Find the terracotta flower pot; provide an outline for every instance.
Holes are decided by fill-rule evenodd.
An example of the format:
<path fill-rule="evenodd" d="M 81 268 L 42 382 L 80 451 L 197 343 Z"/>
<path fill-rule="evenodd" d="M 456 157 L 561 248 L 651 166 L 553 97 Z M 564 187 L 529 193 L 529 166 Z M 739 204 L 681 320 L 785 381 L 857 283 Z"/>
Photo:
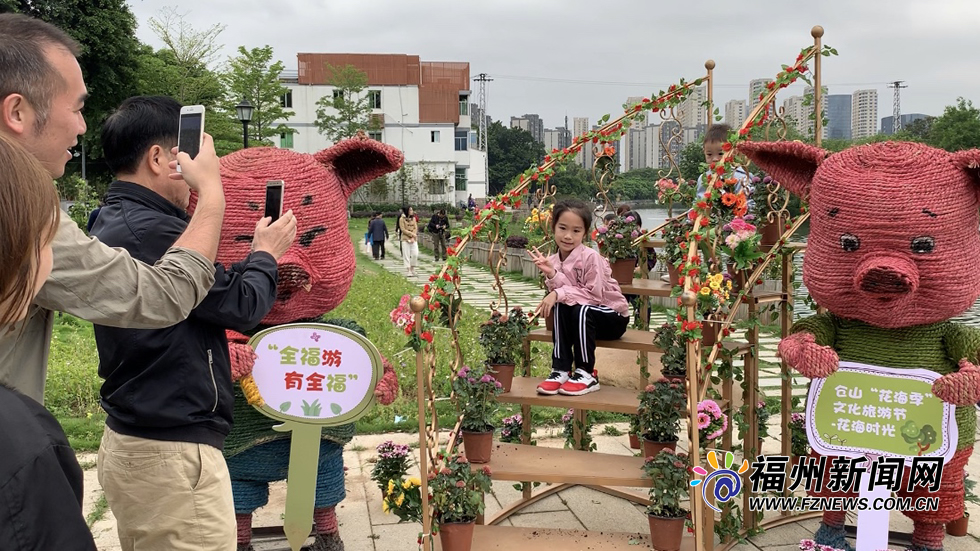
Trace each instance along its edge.
<path fill-rule="evenodd" d="M 621 259 L 610 263 L 613 278 L 621 285 L 627 285 L 632 284 L 636 263 L 636 258 L 631 258 L 629 259 Z"/>
<path fill-rule="evenodd" d="M 686 384 L 687 379 L 686 375 L 681 375 L 665 374 L 662 376 L 670 382 L 681 384 Z"/>
<path fill-rule="evenodd" d="M 969 513 L 964 512 L 964 516 L 959 519 L 946 524 L 946 534 L 953 536 L 963 536 L 967 535 L 969 520 Z"/>
<path fill-rule="evenodd" d="M 653 457 L 660 453 L 661 450 L 666 449 L 676 450 L 677 441 L 671 442 L 658 442 L 652 441 L 644 437 L 642 443 L 644 457 Z"/>
<path fill-rule="evenodd" d="M 475 464 L 486 463 L 490 461 L 493 442 L 493 430 L 482 432 L 472 432 L 463 430 L 462 435 L 463 443 L 466 457 L 470 462 Z"/>
<path fill-rule="evenodd" d="M 760 245 L 764 246 L 773 246 L 779 241 L 784 229 L 784 220 L 780 218 L 775 221 L 776 222 L 763 224 L 760 229 L 761 237 Z"/>
<path fill-rule="evenodd" d="M 650 529 L 652 547 L 658 551 L 679 551 L 681 544 L 685 523 L 685 517 L 672 518 L 668 517 L 661 517 L 648 514 L 648 518 Z"/>
<path fill-rule="evenodd" d="M 641 445 L 638 435 L 630 433 L 629 436 L 629 443 L 631 449 L 641 449 Z"/>
<path fill-rule="evenodd" d="M 720 327 L 720 324 L 704 320 L 702 323 L 702 344 L 703 350 L 708 351 L 717 344 L 718 331 Z"/>
<path fill-rule="evenodd" d="M 680 268 L 676 267 L 671 264 L 667 264 L 667 269 L 670 279 L 671 286 L 676 286 L 680 285 Z"/>
<path fill-rule="evenodd" d="M 474 527 L 474 520 L 466 523 L 440 523 L 438 528 L 441 546 L 443 551 L 471 551 Z"/>
<path fill-rule="evenodd" d="M 503 386 L 503 392 L 510 392 L 515 371 L 515 364 L 490 364 L 489 368 L 492 375 Z"/>

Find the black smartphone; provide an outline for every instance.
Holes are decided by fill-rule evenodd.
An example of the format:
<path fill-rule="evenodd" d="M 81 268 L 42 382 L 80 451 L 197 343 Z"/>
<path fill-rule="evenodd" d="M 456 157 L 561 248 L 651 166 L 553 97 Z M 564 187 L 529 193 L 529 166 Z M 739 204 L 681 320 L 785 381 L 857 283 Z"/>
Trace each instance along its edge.
<path fill-rule="evenodd" d="M 284 185 L 284 180 L 276 180 L 274 181 L 268 181 L 266 185 L 265 217 L 271 217 L 274 223 L 282 214 L 282 208 Z"/>

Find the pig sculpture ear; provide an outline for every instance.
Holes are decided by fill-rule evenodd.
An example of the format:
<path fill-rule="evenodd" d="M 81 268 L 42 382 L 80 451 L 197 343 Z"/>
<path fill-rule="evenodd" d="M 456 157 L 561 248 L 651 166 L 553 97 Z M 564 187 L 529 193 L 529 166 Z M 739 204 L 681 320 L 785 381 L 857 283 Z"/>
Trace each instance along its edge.
<path fill-rule="evenodd" d="M 336 174 L 340 181 L 345 198 L 349 198 L 358 187 L 374 179 L 399 169 L 404 161 L 404 154 L 396 148 L 365 137 L 355 137 L 340 142 L 329 148 L 314 154 L 314 158 Z"/>
<path fill-rule="evenodd" d="M 951 154 L 951 159 L 954 165 L 966 172 L 977 186 L 977 193 L 980 198 L 980 149 L 970 149 L 968 150 L 962 150 Z"/>
<path fill-rule="evenodd" d="M 747 142 L 738 146 L 738 151 L 747 157 L 760 168 L 792 193 L 808 201 L 810 186 L 817 168 L 828 155 L 825 150 L 799 142 Z"/>

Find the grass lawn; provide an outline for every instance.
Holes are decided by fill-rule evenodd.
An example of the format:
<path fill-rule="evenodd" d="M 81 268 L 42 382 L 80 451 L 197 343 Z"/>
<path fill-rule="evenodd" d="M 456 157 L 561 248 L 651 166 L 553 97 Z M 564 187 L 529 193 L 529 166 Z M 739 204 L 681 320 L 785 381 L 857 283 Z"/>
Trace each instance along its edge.
<path fill-rule="evenodd" d="M 389 272 L 360 251 L 368 219 L 351 219 L 350 234 L 356 250 L 356 275 L 345 301 L 330 313 L 329 317 L 352 319 L 366 329 L 369 338 L 398 371 L 402 394 L 391 406 L 378 406 L 356 422 L 359 433 L 373 433 L 417 430 L 415 353 L 405 347 L 407 340 L 403 332 L 389 322 L 389 314 L 403 295 L 419 293 L 419 289 L 402 277 Z M 91 324 L 68 315 L 61 315 L 55 324 L 45 397 L 46 405 L 62 424 L 75 451 L 97 451 L 105 417 L 99 405 L 100 380 L 97 374 L 98 358 Z M 477 330 L 487 313 L 464 304 L 459 331 L 463 357 L 471 364 L 482 362 L 485 356 L 477 341 Z M 448 329 L 436 329 L 437 375 L 435 382 L 436 396 L 449 397 L 451 366 L 451 335 Z M 563 410 L 555 408 L 533 408 L 534 425 L 559 423 Z M 447 398 L 436 402 L 441 426 L 453 426 L 456 416 L 455 409 Z M 550 365 L 548 353 L 535 354 L 532 370 L 536 374 L 545 374 Z M 595 421 L 624 421 L 624 415 L 596 412 Z M 520 412 L 519 405 L 501 404 L 500 417 Z"/>

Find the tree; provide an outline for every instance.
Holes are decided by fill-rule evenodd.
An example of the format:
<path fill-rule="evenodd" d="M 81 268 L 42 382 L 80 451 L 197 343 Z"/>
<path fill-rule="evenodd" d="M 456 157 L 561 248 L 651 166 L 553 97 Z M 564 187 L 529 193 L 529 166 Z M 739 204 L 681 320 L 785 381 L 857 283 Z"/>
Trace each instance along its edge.
<path fill-rule="evenodd" d="M 904 134 L 914 141 L 927 142 L 930 134 L 932 125 L 936 118 L 932 116 L 927 116 L 924 118 L 911 121 L 908 125 L 904 125 L 897 134 Z"/>
<path fill-rule="evenodd" d="M 242 148 L 243 144 L 241 124 L 233 110 L 229 111 L 225 103 L 228 95 L 219 74 L 210 67 L 215 61 L 222 46 L 216 42 L 224 27 L 215 25 L 203 31 L 198 31 L 185 21 L 184 16 L 165 11 L 160 20 L 151 18 L 150 25 L 166 47 L 157 51 L 148 46 L 142 46 L 137 57 L 138 94 L 170 96 L 185 105 L 204 105 L 206 109 L 205 131 L 212 135 L 218 155 L 224 155 Z"/>
<path fill-rule="evenodd" d="M 660 176 L 658 169 L 650 168 L 640 168 L 625 173 L 619 176 L 613 183 L 612 190 L 613 195 L 621 196 L 623 200 L 655 200 L 657 196 L 656 183 Z"/>
<path fill-rule="evenodd" d="M 597 187 L 593 182 L 590 174 L 579 164 L 572 161 L 557 170 L 554 175 L 548 182 L 556 187 L 556 199 L 567 198 L 574 198 L 587 201 L 592 200 L 598 191 Z"/>
<path fill-rule="evenodd" d="M 704 163 L 705 156 L 702 141 L 698 140 L 687 144 L 681 151 L 676 160 L 680 171 L 680 176 L 685 179 L 695 181 L 703 172 L 701 167 Z"/>
<path fill-rule="evenodd" d="M 972 101 L 959 97 L 955 106 L 947 106 L 943 114 L 932 121 L 927 140 L 927 144 L 949 151 L 955 151 L 972 148 L 980 147 L 980 109 L 973 106 Z"/>
<path fill-rule="evenodd" d="M 272 62 L 273 50 L 271 46 L 266 46 L 249 50 L 242 46 L 237 49 L 239 55 L 229 59 L 227 70 L 219 76 L 226 87 L 227 94 L 224 106 L 227 113 L 235 113 L 234 106 L 244 98 L 248 100 L 253 107 L 252 119 L 249 125 L 249 139 L 257 143 L 272 144 L 267 138 L 294 131 L 282 123 L 276 124 L 276 121 L 285 121 L 294 114 L 283 107 L 282 98 L 288 90 L 279 80 L 279 76 L 285 67 L 281 61 Z"/>
<path fill-rule="evenodd" d="M 317 102 L 317 117 L 315 124 L 321 134 L 325 135 L 333 142 L 352 137 L 360 130 L 374 130 L 377 126 L 371 117 L 372 109 L 368 95 L 362 96 L 361 94 L 368 84 L 367 74 L 351 64 L 338 68 L 327 63 L 326 70 L 330 77 L 329 82 L 334 88 L 333 96 L 323 96 Z M 328 109 L 336 113 L 328 115 Z"/>
<path fill-rule="evenodd" d="M 513 180 L 530 167 L 538 164 L 543 158 L 545 154 L 543 144 L 534 140 L 533 136 L 528 132 L 519 128 L 507 128 L 499 121 L 493 121 L 489 127 L 487 136 L 489 181 L 488 186 L 488 195 L 496 195 L 509 188 Z"/>

